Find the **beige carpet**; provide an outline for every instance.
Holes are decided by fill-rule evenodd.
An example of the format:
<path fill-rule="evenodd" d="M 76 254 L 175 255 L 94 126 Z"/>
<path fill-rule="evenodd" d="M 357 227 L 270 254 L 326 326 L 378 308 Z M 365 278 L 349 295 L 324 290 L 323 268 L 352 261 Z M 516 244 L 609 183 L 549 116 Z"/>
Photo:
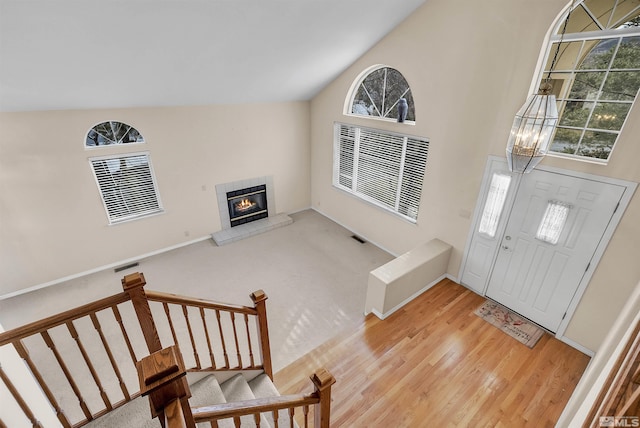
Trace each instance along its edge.
<path fill-rule="evenodd" d="M 363 314 L 368 272 L 394 258 L 390 254 L 369 243 L 361 243 L 353 239 L 350 232 L 315 211 L 309 210 L 290 215 L 295 221 L 291 225 L 220 247 L 210 239 L 140 261 L 140 266 L 118 273 L 108 270 L 20 296 L 0 301 L 0 322 L 6 330 L 121 291 L 120 279 L 126 274 L 138 271 L 144 273 L 149 289 L 237 304 L 252 305 L 249 294 L 258 289 L 264 289 L 269 298 L 267 302 L 274 370 L 279 370 L 332 337 L 348 326 L 362 319 Z"/>

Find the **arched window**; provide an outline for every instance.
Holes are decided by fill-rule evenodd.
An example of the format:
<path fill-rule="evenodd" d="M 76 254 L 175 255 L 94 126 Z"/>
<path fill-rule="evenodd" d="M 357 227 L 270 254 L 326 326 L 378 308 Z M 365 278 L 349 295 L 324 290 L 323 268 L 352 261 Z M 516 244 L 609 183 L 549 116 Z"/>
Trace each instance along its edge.
<path fill-rule="evenodd" d="M 144 139 L 140 132 L 131 126 L 118 121 L 107 121 L 96 125 L 89 130 L 86 137 L 85 144 L 86 147 L 93 147 L 118 144 L 139 143 L 144 143 Z"/>
<path fill-rule="evenodd" d="M 345 114 L 364 116 L 374 118 L 413 123 L 415 122 L 415 110 L 411 90 L 405 78 L 397 69 L 379 65 L 365 71 L 354 83 L 347 100 Z M 399 118 L 399 106 L 407 102 L 406 116 Z"/>
<path fill-rule="evenodd" d="M 560 156 L 606 163 L 609 158 L 640 88 L 640 8 L 637 3 L 623 0 L 584 0 L 577 3 L 570 16 L 562 42 L 558 48 L 566 14 L 560 17 L 555 25 L 556 30 L 546 47 L 546 58 L 544 69 L 539 70 L 537 82 L 545 80 L 557 51 L 556 63 L 550 77 L 557 100 L 560 117 L 550 149 L 550 153 Z"/>
<path fill-rule="evenodd" d="M 108 219 L 109 225 L 157 214 L 163 211 L 149 153 L 145 152 L 123 154 L 119 153 L 89 158 L 90 166 L 98 187 Z M 107 121 L 92 127 L 88 132 L 85 139 L 85 147 L 90 148 L 106 146 L 145 142 L 142 134 L 132 127 L 121 122 L 113 121 Z"/>

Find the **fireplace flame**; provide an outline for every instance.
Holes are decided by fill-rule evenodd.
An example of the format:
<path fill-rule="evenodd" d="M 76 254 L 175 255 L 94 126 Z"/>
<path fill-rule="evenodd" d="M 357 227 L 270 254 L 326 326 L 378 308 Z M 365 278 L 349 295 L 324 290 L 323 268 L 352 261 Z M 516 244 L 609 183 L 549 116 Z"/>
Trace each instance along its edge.
<path fill-rule="evenodd" d="M 242 211 L 249 209 L 255 206 L 256 204 L 257 203 L 253 202 L 247 198 L 246 198 L 235 204 L 236 209 Z"/>

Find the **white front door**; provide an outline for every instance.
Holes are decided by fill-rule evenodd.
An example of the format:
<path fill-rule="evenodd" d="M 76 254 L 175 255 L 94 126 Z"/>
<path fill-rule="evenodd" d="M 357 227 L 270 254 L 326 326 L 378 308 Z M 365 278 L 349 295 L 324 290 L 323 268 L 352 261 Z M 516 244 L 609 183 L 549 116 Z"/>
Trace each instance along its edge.
<path fill-rule="evenodd" d="M 623 186 L 541 170 L 535 170 L 521 178 L 512 208 L 499 244 L 496 257 L 486 290 L 486 296 L 519 313 L 551 331 L 556 332 L 586 271 L 619 202 L 625 190 Z"/>

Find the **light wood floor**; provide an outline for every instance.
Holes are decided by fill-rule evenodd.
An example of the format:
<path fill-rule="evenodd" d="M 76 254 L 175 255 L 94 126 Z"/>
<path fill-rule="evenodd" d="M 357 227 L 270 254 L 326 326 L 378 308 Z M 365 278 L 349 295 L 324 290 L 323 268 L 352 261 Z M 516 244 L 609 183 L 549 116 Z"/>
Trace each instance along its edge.
<path fill-rule="evenodd" d="M 332 427 L 489 427 L 554 426 L 589 361 L 589 357 L 546 334 L 531 350 L 472 313 L 484 301 L 482 297 L 451 281 L 444 280 L 383 321 L 370 314 L 356 329 L 343 333 L 276 373 L 275 382 L 281 394 L 287 394 L 312 391 L 308 376 L 321 367 L 325 367 L 338 379 L 332 390 Z"/>

